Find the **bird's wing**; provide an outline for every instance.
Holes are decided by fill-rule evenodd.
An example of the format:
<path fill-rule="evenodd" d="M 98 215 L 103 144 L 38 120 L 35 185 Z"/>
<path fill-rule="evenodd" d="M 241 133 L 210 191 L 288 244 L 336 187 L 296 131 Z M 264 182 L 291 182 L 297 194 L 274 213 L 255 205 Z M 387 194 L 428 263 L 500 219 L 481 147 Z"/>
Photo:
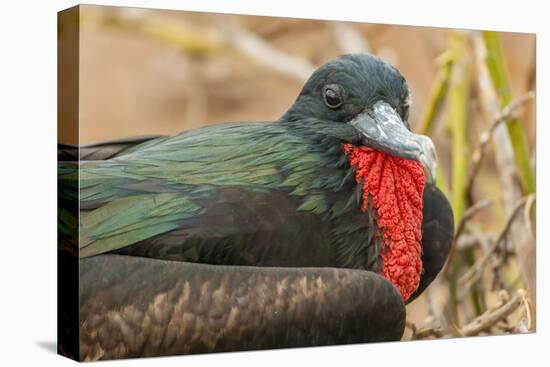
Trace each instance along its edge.
<path fill-rule="evenodd" d="M 74 254 L 78 254 L 78 213 L 79 209 L 78 204 L 78 162 L 72 161 L 58 162 L 58 185 L 57 189 L 58 193 L 57 197 L 58 199 L 58 249 Z"/>
<path fill-rule="evenodd" d="M 264 249 L 259 253 L 247 253 L 246 247 L 258 232 L 263 234 L 263 238 L 286 244 L 289 254 L 279 247 L 278 254 L 292 259 L 292 249 L 306 251 L 313 250 L 291 245 L 293 240 L 312 243 L 311 239 L 323 233 L 305 233 L 302 228 L 319 228 L 320 216 L 325 215 L 329 206 L 322 190 L 331 185 L 335 187 L 345 180 L 344 173 L 323 160 L 324 151 L 316 151 L 299 136 L 291 134 L 277 124 L 251 124 L 218 125 L 148 142 L 130 152 L 106 161 L 80 162 L 80 255 L 84 257 L 112 251 L 136 244 L 142 244 L 135 249 L 146 255 L 174 259 L 237 263 L 276 261 Z M 244 256 L 252 256 L 251 260 L 227 258 L 228 252 L 221 251 L 220 246 L 239 246 Z M 213 239 L 218 246 L 213 254 L 221 259 L 209 259 L 212 248 L 208 243 Z"/>
<path fill-rule="evenodd" d="M 59 248 L 74 254 L 78 253 L 78 224 L 79 196 L 78 192 L 79 188 L 79 183 L 78 162 L 92 160 L 105 160 L 131 152 L 135 149 L 160 142 L 165 137 L 156 135 L 157 136 L 147 136 L 114 140 L 80 146 L 65 144 L 58 144 L 58 220 Z"/>
<path fill-rule="evenodd" d="M 58 161 L 93 160 L 104 160 L 132 152 L 135 149 L 137 149 L 148 146 L 146 143 L 155 144 L 168 137 L 157 135 L 152 135 L 150 136 L 145 136 L 119 139 L 84 145 L 79 147 L 77 146 L 66 144 L 58 144 Z"/>
<path fill-rule="evenodd" d="M 347 269 L 323 268 L 286 268 L 218 266 L 108 254 L 80 260 L 80 360 L 106 359 L 293 347 L 400 340 L 405 324 L 405 308 L 403 300 L 396 288 L 387 280 L 372 272 Z"/>

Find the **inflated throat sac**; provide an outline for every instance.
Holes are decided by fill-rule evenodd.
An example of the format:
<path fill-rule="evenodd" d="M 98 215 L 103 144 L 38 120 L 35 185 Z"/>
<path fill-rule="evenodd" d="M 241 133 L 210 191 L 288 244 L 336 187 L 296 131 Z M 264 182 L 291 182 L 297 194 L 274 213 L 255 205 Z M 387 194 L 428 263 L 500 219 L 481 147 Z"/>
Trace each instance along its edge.
<path fill-rule="evenodd" d="M 363 146 L 355 146 L 347 143 L 343 148 L 349 159 L 350 165 L 356 169 L 355 179 L 358 183 L 363 182 L 362 193 L 362 211 L 368 211 L 368 198 L 371 197 L 372 210 L 376 211 L 378 227 L 382 232 L 382 246 L 381 251 L 382 265 L 380 273 L 394 284 L 399 290 L 406 301 L 418 287 L 422 270 L 421 251 L 422 201 L 425 182 L 425 176 L 422 164 L 418 162 L 397 157 Z"/>

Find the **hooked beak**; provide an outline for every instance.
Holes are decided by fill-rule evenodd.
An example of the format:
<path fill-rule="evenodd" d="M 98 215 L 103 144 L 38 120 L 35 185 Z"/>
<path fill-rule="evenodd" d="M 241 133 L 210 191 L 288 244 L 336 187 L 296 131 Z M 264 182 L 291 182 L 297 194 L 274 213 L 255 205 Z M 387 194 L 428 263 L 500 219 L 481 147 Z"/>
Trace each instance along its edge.
<path fill-rule="evenodd" d="M 433 143 L 429 137 L 422 135 L 412 133 L 405 124 L 397 112 L 387 103 L 381 101 L 377 101 L 371 108 L 367 108 L 350 121 L 348 123 L 359 131 L 362 137 L 362 143 L 367 146 L 374 149 L 379 150 L 391 155 L 420 162 L 423 166 L 427 181 L 431 183 L 435 183 L 436 167 L 436 152 Z"/>

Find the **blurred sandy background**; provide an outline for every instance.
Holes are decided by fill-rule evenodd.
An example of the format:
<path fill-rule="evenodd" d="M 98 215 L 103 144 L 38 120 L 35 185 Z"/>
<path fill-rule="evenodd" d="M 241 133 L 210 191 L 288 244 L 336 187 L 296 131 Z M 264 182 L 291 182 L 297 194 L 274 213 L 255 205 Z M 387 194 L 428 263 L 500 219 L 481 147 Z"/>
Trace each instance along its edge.
<path fill-rule="evenodd" d="M 80 51 L 80 144 L 110 139 L 153 134 L 170 134 L 206 125 L 231 121 L 270 121 L 279 118 L 294 101 L 311 70 L 343 53 L 367 50 L 397 67 L 407 80 L 413 95 L 410 123 L 413 129 L 417 129 L 426 107 L 430 90 L 438 70 L 437 58 L 447 49 L 450 30 L 441 28 L 403 26 L 203 13 L 89 6 L 81 6 Z M 501 33 L 513 96 L 519 96 L 535 88 L 535 36 L 529 34 Z M 494 156 L 490 153 L 480 174 L 480 183 L 475 190 L 476 197 L 495 200 L 496 205 L 475 218 L 483 229 L 494 230 L 502 225 L 505 216 L 499 203 L 502 189 L 498 184 L 499 173 L 495 169 Z M 472 73 L 467 137 L 473 146 L 490 122 L 483 119 L 476 93 L 476 73 Z M 448 139 L 443 122 L 439 124 L 432 136 L 438 150 L 442 167 L 448 167 L 451 159 Z M 534 153 L 535 139 L 534 103 L 530 102 L 522 110 L 522 117 L 530 146 Z M 420 322 L 427 317 L 427 301 L 424 295 L 409 307 L 409 319 Z M 60 130 L 61 142 L 77 143 L 69 138 Z"/>
<path fill-rule="evenodd" d="M 81 15 L 80 116 L 80 144 L 115 138 L 147 134 L 169 134 L 210 124 L 231 121 L 269 121 L 280 117 L 296 98 L 303 84 L 298 78 L 280 72 L 245 53 L 226 39 L 229 27 L 243 29 L 252 33 L 273 47 L 289 55 L 300 57 L 316 67 L 350 50 L 343 50 L 338 40 L 341 23 L 327 21 L 139 9 L 83 6 Z M 368 50 L 396 66 L 403 74 L 411 87 L 413 99 L 410 121 L 413 128 L 422 115 L 437 68 L 435 60 L 447 47 L 448 30 L 440 28 L 414 27 L 360 23 L 342 23 L 346 27 L 351 27 L 361 35 Z M 519 96 L 527 91 L 534 71 L 535 35 L 504 33 L 503 38 L 514 94 Z M 167 32 L 173 32 L 173 40 L 168 39 Z M 530 127 L 530 138 L 534 138 L 534 129 Z M 533 126 L 533 119 L 529 119 L 528 124 Z"/>

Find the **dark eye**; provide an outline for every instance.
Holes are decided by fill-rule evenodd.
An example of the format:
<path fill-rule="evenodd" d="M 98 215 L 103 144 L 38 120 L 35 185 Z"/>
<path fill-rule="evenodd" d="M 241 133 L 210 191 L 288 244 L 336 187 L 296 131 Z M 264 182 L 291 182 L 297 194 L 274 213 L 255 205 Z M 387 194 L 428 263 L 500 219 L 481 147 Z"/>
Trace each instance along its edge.
<path fill-rule="evenodd" d="M 324 87 L 323 96 L 324 101 L 327 106 L 332 109 L 339 108 L 342 104 L 342 90 L 340 86 L 336 84 L 330 84 Z"/>

